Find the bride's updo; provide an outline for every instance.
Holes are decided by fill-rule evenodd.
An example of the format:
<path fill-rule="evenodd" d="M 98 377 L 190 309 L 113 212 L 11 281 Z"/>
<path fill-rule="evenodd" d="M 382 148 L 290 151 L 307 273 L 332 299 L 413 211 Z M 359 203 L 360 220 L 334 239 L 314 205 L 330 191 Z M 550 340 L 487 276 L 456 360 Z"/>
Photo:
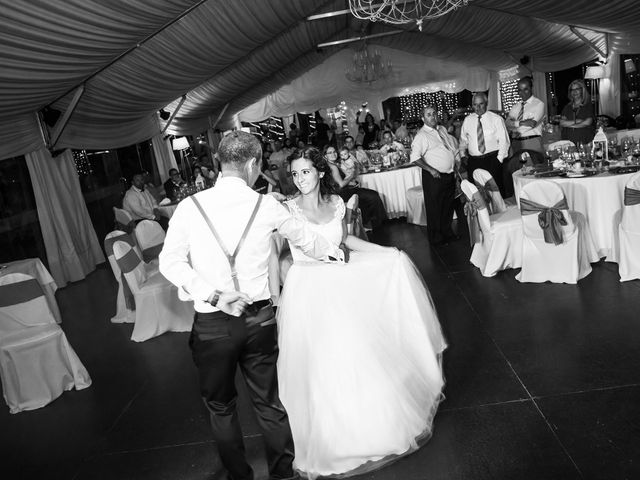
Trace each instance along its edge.
<path fill-rule="evenodd" d="M 307 147 L 302 149 L 297 149 L 287 158 L 290 164 L 295 160 L 301 158 L 311 161 L 313 166 L 319 173 L 323 171 L 324 175 L 319 180 L 319 185 L 320 195 L 323 197 L 327 197 L 338 192 L 338 186 L 334 180 L 328 163 L 321 151 L 315 147 Z"/>

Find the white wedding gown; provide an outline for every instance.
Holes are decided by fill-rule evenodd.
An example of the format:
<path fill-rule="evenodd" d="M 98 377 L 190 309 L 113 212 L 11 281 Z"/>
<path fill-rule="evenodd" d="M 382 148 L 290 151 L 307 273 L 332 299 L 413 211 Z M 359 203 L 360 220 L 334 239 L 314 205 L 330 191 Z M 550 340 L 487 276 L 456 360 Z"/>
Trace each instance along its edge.
<path fill-rule="evenodd" d="M 294 263 L 288 273 L 278 311 L 279 347 L 278 371 L 280 398 L 288 412 L 295 446 L 294 467 L 308 477 L 354 475 L 369 471 L 412 451 L 431 435 L 433 418 L 441 400 L 444 383 L 440 360 L 446 345 L 430 295 L 417 268 L 404 253 L 397 250 L 379 253 L 353 252 L 347 265 L 320 263 L 306 256 L 297 248 L 291 246 Z M 337 245 L 341 243 L 344 203 L 338 198 L 334 219 L 325 225 L 308 224 L 315 230 Z M 304 219 L 302 213 L 292 200 L 287 203 L 294 214 Z"/>

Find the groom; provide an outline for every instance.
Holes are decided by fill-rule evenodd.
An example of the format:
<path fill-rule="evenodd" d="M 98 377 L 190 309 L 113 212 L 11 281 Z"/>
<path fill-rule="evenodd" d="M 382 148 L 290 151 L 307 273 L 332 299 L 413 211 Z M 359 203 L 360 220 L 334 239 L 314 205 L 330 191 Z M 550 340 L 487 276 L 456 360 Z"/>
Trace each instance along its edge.
<path fill-rule="evenodd" d="M 287 414 L 278 397 L 276 366 L 278 352 L 276 324 L 268 286 L 267 268 L 271 244 L 270 239 L 274 229 L 313 258 L 327 261 L 344 258 L 324 237 L 317 236 L 273 197 L 260 195 L 251 188 L 259 174 L 262 154 L 260 143 L 252 134 L 234 131 L 221 140 L 218 152 L 222 174 L 213 188 L 198 193 L 180 203 L 172 217 L 160 257 L 160 272 L 178 288 L 182 300 L 194 300 L 195 315 L 193 328 L 189 342 L 194 362 L 198 370 L 201 395 L 209 412 L 213 433 L 223 465 L 233 480 L 253 480 L 253 471 L 247 461 L 236 407 L 237 395 L 234 379 L 238 366 L 244 378 L 265 440 L 270 479 L 294 478 L 292 467 L 294 449 Z"/>

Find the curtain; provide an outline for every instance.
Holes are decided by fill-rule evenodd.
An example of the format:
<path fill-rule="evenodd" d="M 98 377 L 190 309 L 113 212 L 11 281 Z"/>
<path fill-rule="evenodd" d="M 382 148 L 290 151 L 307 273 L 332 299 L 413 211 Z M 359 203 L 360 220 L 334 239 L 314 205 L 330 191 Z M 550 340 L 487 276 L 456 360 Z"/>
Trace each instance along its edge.
<path fill-rule="evenodd" d="M 621 100 L 620 93 L 621 82 L 620 73 L 620 54 L 611 54 L 605 69 L 605 75 L 607 76 L 599 81 L 599 110 L 600 114 L 607 115 L 613 118 L 617 117 L 621 114 L 620 107 Z"/>
<path fill-rule="evenodd" d="M 154 155 L 160 176 L 163 182 L 167 180 L 169 176 L 168 172 L 172 168 L 178 168 L 173 151 L 168 138 L 164 139 L 162 134 L 158 134 L 152 137 L 152 143 Z"/>
<path fill-rule="evenodd" d="M 87 210 L 76 171 L 71 150 L 67 150 L 53 159 L 47 149 L 41 149 L 25 155 L 33 187 L 42 234 L 44 240 L 50 272 L 60 288 L 70 282 L 84 279 L 88 273 L 94 270 L 96 265 L 105 261 L 105 259 Z"/>

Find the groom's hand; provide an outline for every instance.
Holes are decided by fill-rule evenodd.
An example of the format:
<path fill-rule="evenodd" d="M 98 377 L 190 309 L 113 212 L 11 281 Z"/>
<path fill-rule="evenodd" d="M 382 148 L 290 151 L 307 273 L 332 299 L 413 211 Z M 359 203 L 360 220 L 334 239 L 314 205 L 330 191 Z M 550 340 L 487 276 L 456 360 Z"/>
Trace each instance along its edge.
<path fill-rule="evenodd" d="M 239 317 L 243 314 L 249 304 L 252 303 L 250 297 L 245 293 L 234 291 L 227 291 L 221 293 L 217 302 L 214 306 L 218 308 L 225 313 L 230 315 Z"/>

